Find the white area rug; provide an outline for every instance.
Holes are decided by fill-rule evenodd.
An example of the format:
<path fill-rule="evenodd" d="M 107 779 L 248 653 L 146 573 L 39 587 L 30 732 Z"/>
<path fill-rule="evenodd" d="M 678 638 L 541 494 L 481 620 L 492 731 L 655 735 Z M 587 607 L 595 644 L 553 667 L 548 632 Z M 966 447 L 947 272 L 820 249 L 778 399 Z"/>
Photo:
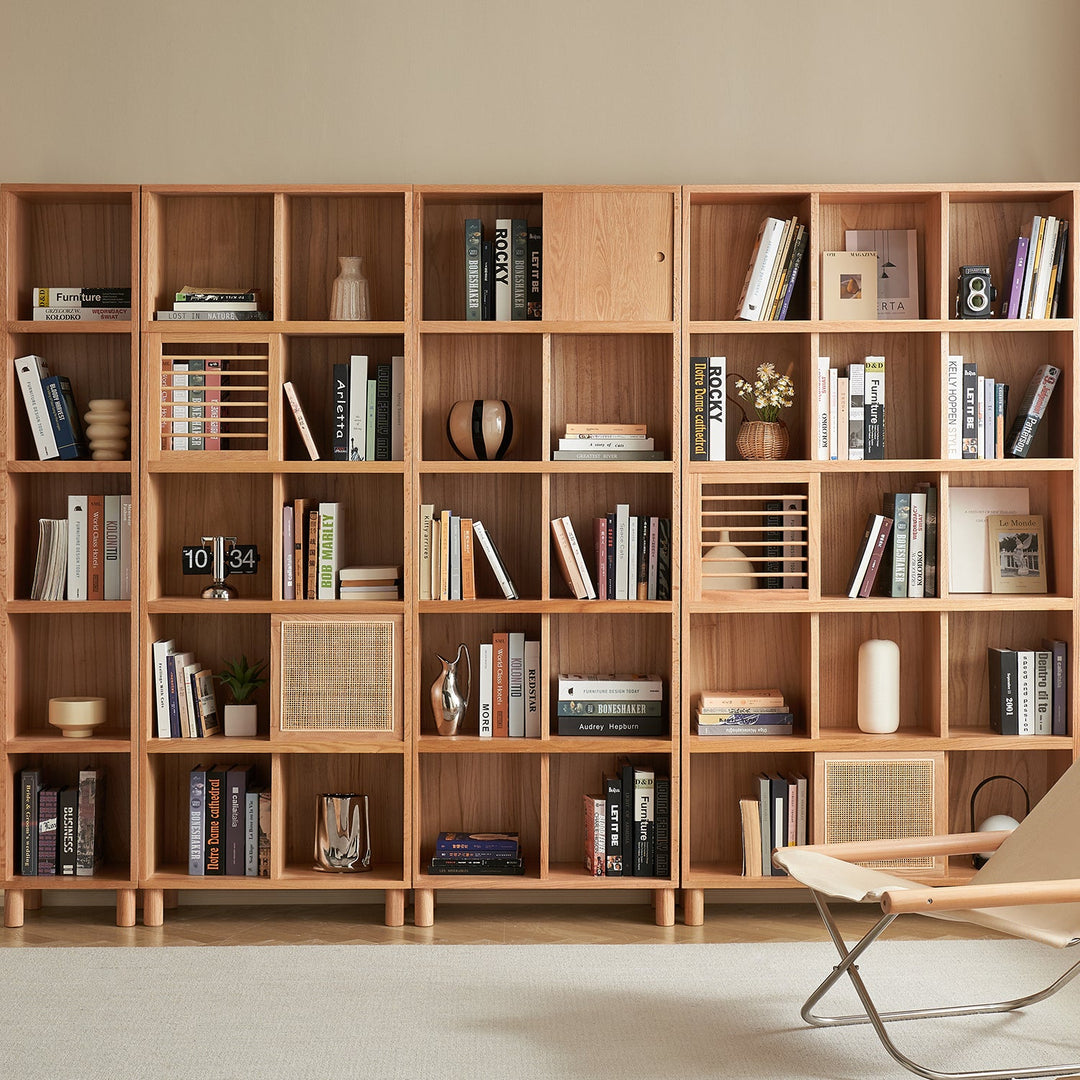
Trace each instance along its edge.
<path fill-rule="evenodd" d="M 0 1075 L 11 1080 L 119 1080 L 150 1078 L 448 1080 L 587 1080 L 625 1076 L 638 1080 L 883 1080 L 911 1075 L 888 1057 L 869 1028 L 818 1030 L 803 1026 L 797 1010 L 836 959 L 831 944 L 797 944 L 435 946 L 419 945 L 133 948 L 33 948 L 0 950 Z M 883 1008 L 1014 997 L 1046 985 L 1067 967 L 1068 955 L 1018 941 L 881 942 L 860 969 Z M 1080 985 L 1080 980 L 1023 1015 L 891 1025 L 901 1051 L 940 1070 L 974 1069 L 1080 1060 Z M 826 1004 L 853 1012 L 854 998 L 846 988 Z"/>

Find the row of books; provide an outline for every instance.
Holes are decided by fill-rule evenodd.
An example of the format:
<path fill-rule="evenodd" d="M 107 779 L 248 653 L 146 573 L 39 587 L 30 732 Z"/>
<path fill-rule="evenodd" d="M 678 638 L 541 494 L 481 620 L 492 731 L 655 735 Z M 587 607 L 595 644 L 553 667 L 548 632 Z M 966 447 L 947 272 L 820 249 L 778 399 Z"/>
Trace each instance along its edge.
<path fill-rule="evenodd" d="M 152 643 L 152 653 L 155 718 L 155 731 L 158 738 L 201 738 L 220 734 L 220 725 L 214 686 L 214 673 L 197 660 L 193 652 L 180 650 L 173 639 L 161 639 Z"/>
<path fill-rule="evenodd" d="M 789 846 L 806 845 L 808 836 L 808 783 L 806 777 L 798 773 L 787 774 L 763 772 L 757 775 L 758 796 L 739 800 L 743 856 L 743 875 L 748 876 L 786 876 L 785 871 L 772 866 L 771 855 L 774 849 Z"/>
<path fill-rule="evenodd" d="M 271 819 L 271 794 L 268 788 L 255 782 L 251 764 L 198 764 L 189 773 L 189 825 L 188 874 L 198 876 L 269 876 Z"/>
<path fill-rule="evenodd" d="M 750 690 L 708 690 L 700 695 L 695 716 L 695 733 L 700 736 L 780 736 L 793 734 L 793 716 L 779 689 L 754 689 Z"/>
<path fill-rule="evenodd" d="M 161 361 L 161 409 L 163 445 L 172 450 L 216 451 L 221 449 L 222 409 L 226 394 L 222 385 L 225 361 L 219 358 L 189 358 L 163 357 Z"/>
<path fill-rule="evenodd" d="M 132 507 L 130 495 L 68 495 L 68 517 L 61 519 L 39 519 L 39 536 L 31 589 L 31 599 L 53 601 L 66 599 L 72 601 L 127 600 L 131 598 L 131 543 Z"/>
<path fill-rule="evenodd" d="M 1007 443 L 1005 428 L 1008 407 L 1009 385 L 979 373 L 976 362 L 966 362 L 961 355 L 949 355 L 947 364 L 946 393 L 946 458 L 951 460 L 1004 459 Z"/>
<path fill-rule="evenodd" d="M 75 403 L 70 381 L 66 375 L 51 375 L 46 359 L 34 354 L 14 359 L 15 370 L 39 460 L 72 460 L 87 457 L 87 448 L 81 421 Z"/>
<path fill-rule="evenodd" d="M 999 314 L 1001 318 L 1043 319 L 1056 317 L 1065 276 L 1069 222 L 1051 215 L 1034 215 L 1027 237 L 1022 235 L 1011 243 L 1006 262 L 1006 286 L 1001 292 Z"/>
<path fill-rule="evenodd" d="M 479 219 L 466 219 L 464 228 L 466 305 L 466 319 L 471 320 L 538 320 L 542 318 L 542 226 L 529 224 L 525 219 L 500 218 L 496 220 L 493 239 L 485 239 L 483 222 Z"/>
<path fill-rule="evenodd" d="M 258 289 L 228 289 L 185 286 L 175 294 L 172 309 L 159 310 L 154 314 L 158 321 L 243 321 L 270 320 L 271 312 L 258 309 L 262 298 Z"/>
<path fill-rule="evenodd" d="M 830 357 L 818 357 L 815 385 L 816 401 L 813 446 L 813 460 L 883 460 L 885 456 L 885 356 L 867 356 L 864 362 L 849 364 L 844 375 L 830 365 Z"/>
<path fill-rule="evenodd" d="M 556 707 L 557 733 L 561 736 L 592 736 L 615 737 L 633 736 L 660 737 L 666 734 L 668 722 L 663 678 L 654 674 L 590 674 L 560 673 L 557 679 L 557 696 Z"/>
<path fill-rule="evenodd" d="M 419 579 L 421 600 L 476 600 L 476 546 L 482 551 L 506 599 L 518 599 L 518 593 L 495 542 L 479 519 L 466 518 L 447 509 L 436 512 L 434 504 L 422 504 L 420 510 L 420 556 Z"/>
<path fill-rule="evenodd" d="M 614 771 L 603 776 L 603 792 L 584 795 L 584 867 L 591 876 L 627 876 L 668 879 L 671 875 L 671 789 L 669 776 L 658 774 L 653 767 L 639 765 L 623 760 Z"/>
<path fill-rule="evenodd" d="M 37 321 L 58 321 L 63 322 L 80 321 L 131 320 L 131 287 L 110 286 L 104 287 L 38 287 L 32 288 L 32 320 Z"/>
<path fill-rule="evenodd" d="M 784 220 L 768 216 L 761 222 L 734 317 L 739 320 L 762 321 L 782 320 L 786 317 L 807 246 L 809 235 L 807 226 L 798 223 L 797 216 Z"/>
<path fill-rule="evenodd" d="M 477 694 L 480 738 L 511 737 L 539 738 L 541 734 L 540 711 L 540 642 L 528 640 L 523 632 L 495 632 L 490 643 L 480 643 Z"/>
<path fill-rule="evenodd" d="M 515 832 L 498 832 L 470 833 L 443 831 L 438 834 L 434 852 L 429 865 L 429 873 L 441 875 L 521 875 L 524 871 L 524 861 L 521 854 L 519 833 Z"/>
<path fill-rule="evenodd" d="M 916 491 L 884 494 L 882 512 L 869 514 L 863 536 L 858 548 L 847 587 L 847 596 L 852 598 L 880 595 L 917 598 L 937 595 L 938 543 L 938 498 L 936 485 L 926 482 L 916 485 Z"/>
<path fill-rule="evenodd" d="M 994 732 L 1004 735 L 1068 735 L 1068 646 L 1064 640 L 1042 640 L 1040 648 L 1031 650 L 1019 650 L 988 647 L 989 708 L 990 727 Z"/>
<path fill-rule="evenodd" d="M 690 461 L 726 461 L 726 388 L 727 365 L 725 356 L 697 356 L 690 359 L 689 451 Z"/>
<path fill-rule="evenodd" d="M 655 449 L 654 439 L 647 434 L 647 425 L 628 423 L 583 424 L 568 423 L 553 455 L 553 460 L 602 461 L 635 460 L 663 460 L 663 451 Z"/>
<path fill-rule="evenodd" d="M 333 429 L 332 460 L 371 461 L 404 460 L 404 356 L 394 356 L 389 363 L 376 363 L 374 377 L 369 377 L 369 358 L 365 355 L 352 355 L 348 364 L 338 363 L 333 364 Z"/>
<path fill-rule="evenodd" d="M 18 863 L 19 874 L 29 876 L 93 876 L 103 861 L 104 838 L 103 825 L 105 794 L 105 772 L 97 768 L 80 768 L 75 784 L 55 786 L 44 782 L 42 768 L 34 766 L 20 769 L 18 780 Z"/>

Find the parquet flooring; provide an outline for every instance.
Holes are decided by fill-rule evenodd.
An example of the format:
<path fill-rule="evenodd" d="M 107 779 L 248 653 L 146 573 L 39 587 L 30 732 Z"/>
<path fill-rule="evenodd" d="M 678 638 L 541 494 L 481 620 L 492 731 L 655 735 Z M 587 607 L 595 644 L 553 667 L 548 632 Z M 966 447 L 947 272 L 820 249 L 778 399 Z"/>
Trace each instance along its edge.
<path fill-rule="evenodd" d="M 399 944 L 492 944 L 505 943 L 588 944 L 709 943 L 826 940 L 825 932 L 811 904 L 707 904 L 703 926 L 683 926 L 680 909 L 674 927 L 656 927 L 648 904 L 446 902 L 438 903 L 433 927 L 412 926 L 412 908 L 407 909 L 404 927 L 385 927 L 382 904 L 360 903 L 354 905 L 184 904 L 166 911 L 162 927 L 115 927 L 113 908 L 54 906 L 26 912 L 23 928 L 0 928 L 0 947 L 121 946 Z M 900 919 L 889 932 L 891 939 L 986 938 L 997 937 L 993 932 L 928 918 Z M 836 910 L 842 930 L 851 937 L 873 924 L 875 909 L 845 906 Z"/>

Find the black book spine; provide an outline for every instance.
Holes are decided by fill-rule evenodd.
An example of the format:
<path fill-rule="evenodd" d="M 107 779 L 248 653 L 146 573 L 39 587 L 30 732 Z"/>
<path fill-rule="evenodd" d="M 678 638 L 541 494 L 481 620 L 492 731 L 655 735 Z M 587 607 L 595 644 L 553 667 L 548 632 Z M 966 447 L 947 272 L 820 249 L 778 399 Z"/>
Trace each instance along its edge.
<path fill-rule="evenodd" d="M 991 647 L 988 650 L 989 700 L 989 721 L 992 732 L 1004 735 L 1015 735 L 1019 734 L 1017 693 L 1018 661 L 1016 651 Z"/>
<path fill-rule="evenodd" d="M 638 545 L 637 549 L 638 557 L 636 598 L 640 600 L 648 598 L 649 546 L 649 516 L 643 514 L 638 516 Z"/>
<path fill-rule="evenodd" d="M 38 871 L 39 801 L 41 786 L 41 772 L 36 769 L 23 769 L 20 774 L 20 874 L 33 877 Z"/>
<path fill-rule="evenodd" d="M 708 422 L 707 417 L 708 369 L 709 363 L 708 358 L 696 356 L 690 359 L 690 395 L 689 408 L 690 426 L 689 433 L 690 461 L 707 461 L 709 457 Z"/>
<path fill-rule="evenodd" d="M 481 245 L 481 316 L 483 320 L 494 320 L 494 241 L 484 240 Z"/>
<path fill-rule="evenodd" d="M 782 500 L 768 500 L 765 505 L 765 524 L 766 528 L 765 537 L 767 545 L 765 552 L 767 558 L 765 571 L 771 575 L 783 574 L 782 516 L 783 504 Z M 765 587 L 769 589 L 783 588 L 784 580 L 781 576 L 771 576 L 765 579 Z"/>
<path fill-rule="evenodd" d="M 634 767 L 628 762 L 623 762 L 620 769 L 620 780 L 622 807 L 622 828 L 623 876 L 636 876 L 636 845 L 634 835 Z"/>
<path fill-rule="evenodd" d="M 606 515 L 607 525 L 607 599 L 616 599 L 615 568 L 616 536 L 616 516 L 613 512 Z"/>
<path fill-rule="evenodd" d="M 623 860 L 622 795 L 622 787 L 620 777 L 608 774 L 604 779 L 604 787 L 606 810 L 605 865 L 606 876 L 620 876 L 624 875 Z"/>
<path fill-rule="evenodd" d="M 333 460 L 348 460 L 349 454 L 348 440 L 349 408 L 349 364 L 333 364 Z"/>
<path fill-rule="evenodd" d="M 62 876 L 76 876 L 77 864 L 78 788 L 70 785 L 61 788 L 58 797 L 56 872 Z"/>
<path fill-rule="evenodd" d="M 658 521 L 658 564 L 657 587 L 657 600 L 671 601 L 671 519 L 661 517 Z"/>
<path fill-rule="evenodd" d="M 389 461 L 391 457 L 391 448 L 392 368 L 390 364 L 379 364 L 376 368 L 375 454 L 375 461 Z"/>
<path fill-rule="evenodd" d="M 656 849 L 655 866 L 655 873 L 658 878 L 670 878 L 672 870 L 671 863 L 671 785 L 670 778 L 665 776 L 657 776 L 655 782 L 655 803 L 654 808 Z"/>
<path fill-rule="evenodd" d="M 56 871 L 58 802 L 58 788 L 43 788 L 38 796 L 39 818 L 37 862 L 37 875 L 42 876 L 54 875 Z"/>
<path fill-rule="evenodd" d="M 466 283 L 466 320 L 478 320 L 482 318 L 482 266 L 483 228 L 480 219 L 467 219 L 465 223 L 465 261 Z"/>
<path fill-rule="evenodd" d="M 206 772 L 206 794 L 204 810 L 205 824 L 205 856 L 204 875 L 224 875 L 224 834 L 227 768 L 223 766 L 216 766 Z"/>
<path fill-rule="evenodd" d="M 537 225 L 527 227 L 527 277 L 526 318 L 532 320 L 542 320 L 542 226 Z"/>

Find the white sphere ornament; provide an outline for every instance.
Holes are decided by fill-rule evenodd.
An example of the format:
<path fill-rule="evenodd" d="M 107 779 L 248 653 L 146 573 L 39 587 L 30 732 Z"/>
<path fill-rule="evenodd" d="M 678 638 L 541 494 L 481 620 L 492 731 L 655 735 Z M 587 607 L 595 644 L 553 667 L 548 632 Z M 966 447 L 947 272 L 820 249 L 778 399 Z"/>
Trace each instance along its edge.
<path fill-rule="evenodd" d="M 899 698 L 900 694 L 900 655 L 897 643 L 887 639 L 870 639 L 861 644 L 858 655 L 858 727 L 862 732 L 886 734 L 896 732 L 900 722 Z"/>
<path fill-rule="evenodd" d="M 977 832 L 989 832 L 1012 831 L 1019 825 L 1019 821 L 1011 816 L 1003 814 L 997 814 L 989 817 L 977 826 Z M 978 853 L 979 857 L 985 861 L 989 860 L 994 852 L 991 851 Z"/>

